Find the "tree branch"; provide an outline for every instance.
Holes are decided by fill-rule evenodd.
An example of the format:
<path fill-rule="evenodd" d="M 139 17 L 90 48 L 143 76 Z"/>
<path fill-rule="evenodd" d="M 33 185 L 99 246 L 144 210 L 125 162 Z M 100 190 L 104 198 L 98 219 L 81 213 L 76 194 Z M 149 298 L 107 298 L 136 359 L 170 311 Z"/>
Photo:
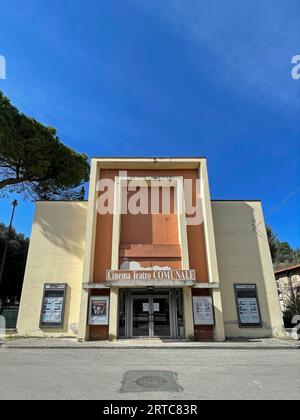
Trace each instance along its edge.
<path fill-rule="evenodd" d="M 0 182 L 0 190 L 4 188 L 9 186 L 18 184 L 24 181 L 23 179 L 11 178 L 7 178 L 9 179 L 5 179 L 1 181 Z"/>

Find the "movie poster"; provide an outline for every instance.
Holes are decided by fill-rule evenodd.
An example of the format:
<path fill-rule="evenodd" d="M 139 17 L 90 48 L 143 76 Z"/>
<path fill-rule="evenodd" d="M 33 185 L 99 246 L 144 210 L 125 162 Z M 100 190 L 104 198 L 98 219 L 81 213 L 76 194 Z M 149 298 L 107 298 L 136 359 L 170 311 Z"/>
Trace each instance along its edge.
<path fill-rule="evenodd" d="M 89 325 L 108 325 L 109 303 L 109 297 L 107 296 L 95 296 L 97 297 L 92 297 L 90 298 L 89 319 Z"/>
<path fill-rule="evenodd" d="M 240 319 L 241 324 L 260 324 L 260 317 L 259 310 L 256 298 L 238 298 L 238 304 Z"/>
<path fill-rule="evenodd" d="M 238 309 L 238 313 L 240 326 L 258 327 L 261 326 L 261 319 L 258 300 L 257 294 L 257 290 L 256 285 L 252 284 L 238 284 L 235 285 L 237 305 Z"/>
<path fill-rule="evenodd" d="M 207 296 L 194 296 L 193 299 L 194 325 L 214 325 L 214 317 L 213 302 L 211 297 Z"/>
<path fill-rule="evenodd" d="M 62 295 L 61 297 L 55 296 L 57 297 L 47 296 L 49 297 L 45 297 L 42 315 L 42 321 L 43 323 L 60 324 L 62 321 L 62 314 L 64 299 Z"/>

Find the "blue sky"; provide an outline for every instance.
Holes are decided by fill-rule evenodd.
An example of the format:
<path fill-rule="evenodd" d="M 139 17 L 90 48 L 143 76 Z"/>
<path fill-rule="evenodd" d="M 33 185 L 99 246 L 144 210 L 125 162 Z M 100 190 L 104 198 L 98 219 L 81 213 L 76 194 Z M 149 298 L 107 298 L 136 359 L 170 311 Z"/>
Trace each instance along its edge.
<path fill-rule="evenodd" d="M 57 129 L 62 142 L 89 156 L 206 156 L 208 160 L 212 198 L 225 199 L 262 199 L 267 220 L 282 240 L 288 240 L 294 246 L 300 246 L 300 80 L 292 80 L 291 73 L 293 56 L 300 53 L 300 2 L 296 0 L 148 0 L 25 0 L 0 0 L 0 55 L 5 56 L 7 63 L 7 80 L 0 80 L 0 89 L 25 113 Z M 15 228 L 30 235 L 34 205 L 19 198 L 20 205 L 16 213 Z M 0 202 L 0 221 L 9 222 L 11 197 Z"/>

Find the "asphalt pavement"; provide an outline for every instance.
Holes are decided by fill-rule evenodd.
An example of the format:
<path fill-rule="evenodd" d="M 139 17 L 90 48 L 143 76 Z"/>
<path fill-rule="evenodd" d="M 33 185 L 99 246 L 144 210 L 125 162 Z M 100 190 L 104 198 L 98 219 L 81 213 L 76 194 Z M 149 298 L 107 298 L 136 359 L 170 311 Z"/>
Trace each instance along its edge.
<path fill-rule="evenodd" d="M 246 350 L 212 349 L 82 349 L 18 349 L 0 348 L 0 399 L 10 400 L 19 399 L 23 400 L 38 399 L 54 400 L 58 399 L 115 400 L 155 399 L 164 400 L 193 399 L 199 400 L 224 399 L 239 399 L 298 400 L 300 396 L 300 354 L 298 349 L 277 349 L 273 350 L 255 349 Z"/>

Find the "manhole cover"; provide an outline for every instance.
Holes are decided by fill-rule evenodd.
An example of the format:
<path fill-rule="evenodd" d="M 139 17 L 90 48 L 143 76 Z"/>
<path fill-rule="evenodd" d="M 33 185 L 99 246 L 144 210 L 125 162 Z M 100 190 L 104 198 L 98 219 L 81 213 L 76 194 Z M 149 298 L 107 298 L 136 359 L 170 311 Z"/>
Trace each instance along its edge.
<path fill-rule="evenodd" d="M 157 388 L 165 385 L 169 382 L 163 377 L 157 376 L 145 376 L 137 379 L 135 382 L 139 385 L 146 388 Z"/>
<path fill-rule="evenodd" d="M 141 370 L 133 371 L 135 370 L 126 372 L 122 381 L 122 386 L 120 392 L 126 393 L 129 392 L 146 392 L 144 393 L 153 392 L 180 392 L 182 389 L 177 381 L 177 374 L 171 371 L 153 370 Z"/>

